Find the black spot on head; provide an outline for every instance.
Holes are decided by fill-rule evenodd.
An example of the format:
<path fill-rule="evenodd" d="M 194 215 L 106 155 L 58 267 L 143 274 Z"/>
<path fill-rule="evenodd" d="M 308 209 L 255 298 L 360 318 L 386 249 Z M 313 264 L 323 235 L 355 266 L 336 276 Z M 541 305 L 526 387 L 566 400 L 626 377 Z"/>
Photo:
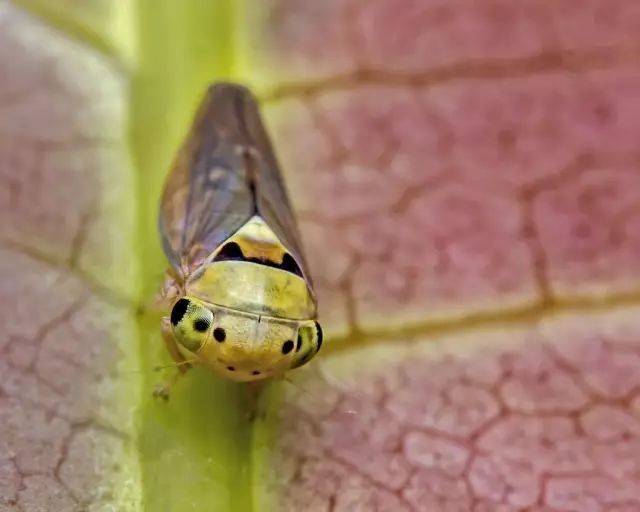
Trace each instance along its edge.
<path fill-rule="evenodd" d="M 226 337 L 226 333 L 224 329 L 220 327 L 218 327 L 214 329 L 213 334 L 214 337 L 217 342 L 221 343 L 225 341 Z"/>
<path fill-rule="evenodd" d="M 321 326 L 316 320 L 315 324 L 317 336 L 317 347 L 316 351 L 317 353 L 320 349 L 322 345 L 323 341 L 323 332 Z"/>
<path fill-rule="evenodd" d="M 260 375 L 261 372 L 257 370 L 253 370 L 255 371 L 252 371 L 252 375 Z"/>
<path fill-rule="evenodd" d="M 245 260 L 244 255 L 239 245 L 235 242 L 230 242 L 225 244 L 219 252 L 214 259 L 214 261 L 237 260 Z"/>
<path fill-rule="evenodd" d="M 209 320 L 205 319 L 198 319 L 194 321 L 193 326 L 196 331 L 201 332 L 206 332 L 210 325 Z"/>
<path fill-rule="evenodd" d="M 289 253 L 285 253 L 282 259 L 282 263 L 280 264 L 280 268 L 287 271 L 299 276 L 299 277 L 303 277 L 300 269 L 298 265 L 294 259 Z"/>
<path fill-rule="evenodd" d="M 296 352 L 299 352 L 301 348 L 302 344 L 302 337 L 300 333 L 298 333 L 297 341 L 296 346 Z"/>
<path fill-rule="evenodd" d="M 235 367 L 231 366 L 227 366 L 227 370 L 231 371 L 235 371 Z"/>
<path fill-rule="evenodd" d="M 288 340 L 283 344 L 282 349 L 282 353 L 286 355 L 292 351 L 294 347 L 294 342 L 290 340 Z"/>
<path fill-rule="evenodd" d="M 170 321 L 174 326 L 178 324 L 181 320 L 186 312 L 189 305 L 190 305 L 190 301 L 185 298 L 180 298 L 176 303 L 173 308 L 171 312 Z"/>

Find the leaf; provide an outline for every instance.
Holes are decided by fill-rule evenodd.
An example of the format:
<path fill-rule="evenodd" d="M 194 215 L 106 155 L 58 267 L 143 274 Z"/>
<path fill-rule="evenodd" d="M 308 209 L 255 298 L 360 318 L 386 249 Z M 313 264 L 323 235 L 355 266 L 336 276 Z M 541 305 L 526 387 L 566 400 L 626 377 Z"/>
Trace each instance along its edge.
<path fill-rule="evenodd" d="M 74 41 L 17 8 L 2 4 L 1 102 L 2 177 L 6 200 L 2 215 L 4 331 L 3 339 L 3 437 L 9 444 L 3 454 L 2 507 L 30 510 L 192 510 L 201 502 L 210 510 L 246 510 L 251 498 L 247 492 L 249 428 L 240 389 L 200 372 L 179 387 L 169 405 L 151 402 L 152 386 L 164 378 L 151 369 L 166 359 L 158 333 L 158 319 L 137 314 L 161 284 L 164 263 L 155 231 L 158 192 L 169 163 L 205 83 L 228 72 L 229 61 L 219 51 L 225 38 L 225 5 L 196 10 L 170 2 L 140 4 L 140 19 L 107 3 L 83 3 L 78 12 L 69 2 L 66 19 L 44 1 L 28 6 L 82 42 Z M 218 25 L 219 42 L 205 48 L 200 39 Z M 114 28 L 115 21 L 135 30 L 135 38 L 125 39 Z M 136 38 L 138 50 L 121 46 Z"/>
<path fill-rule="evenodd" d="M 2 309 L 0 412 L 2 419 L 0 506 L 3 510 L 106 510 L 107 505 L 123 511 L 141 509 L 140 468 L 136 444 L 136 411 L 142 392 L 140 375 L 129 372 L 140 368 L 135 304 L 140 292 L 138 261 L 135 253 L 136 231 L 135 179 L 126 146 L 126 122 L 128 106 L 125 77 L 106 58 L 61 35 L 32 16 L 5 2 L 0 7 L 0 98 L 0 164 L 3 195 L 0 230 L 2 258 L 0 298 Z M 114 377 L 120 370 L 128 374 L 124 379 Z"/>
<path fill-rule="evenodd" d="M 3 333 L 0 339 L 0 508 L 10 510 L 442 510 L 471 511 L 634 510 L 638 501 L 640 350 L 637 214 L 639 202 L 636 27 L 633 2 L 599 4 L 492 2 L 267 0 L 258 4 L 243 2 L 66 2 L 63 12 L 56 3 L 41 0 L 23 3 L 56 29 L 6 3 L 0 7 L 0 296 Z M 153 403 L 149 390 L 163 377 L 150 370 L 166 358 L 158 334 L 158 317 L 136 313 L 160 285 L 164 263 L 155 233 L 157 198 L 164 174 L 207 82 L 222 78 L 244 79 L 259 93 L 299 216 L 318 291 L 327 341 L 317 362 L 270 387 L 260 401 L 262 414 L 250 425 L 243 389 L 198 371 L 178 384 L 168 404 Z"/>
<path fill-rule="evenodd" d="M 262 30 L 252 30 L 253 44 L 246 45 L 264 97 L 300 218 L 318 289 L 321 314 L 330 326 L 324 359 L 297 377 L 270 410 L 268 427 L 259 430 L 255 482 L 261 482 L 265 501 L 278 499 L 278 510 L 578 511 L 634 509 L 638 499 L 637 456 L 640 352 L 638 236 L 635 232 L 640 185 L 637 146 L 630 134 L 637 132 L 637 68 L 623 57 L 633 38 L 631 1 L 606 6 L 609 29 L 603 29 L 596 2 L 588 6 L 513 2 L 338 1 L 308 2 L 276 0 L 250 14 Z"/>

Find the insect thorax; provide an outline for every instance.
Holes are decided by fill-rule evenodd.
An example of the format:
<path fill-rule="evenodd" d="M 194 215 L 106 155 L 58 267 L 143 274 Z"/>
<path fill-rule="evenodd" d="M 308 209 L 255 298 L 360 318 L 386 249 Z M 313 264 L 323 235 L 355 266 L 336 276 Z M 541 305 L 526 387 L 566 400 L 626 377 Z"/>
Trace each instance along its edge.
<path fill-rule="evenodd" d="M 209 261 L 190 278 L 186 284 L 186 293 L 209 303 L 253 314 L 293 320 L 307 320 L 316 318 L 316 305 L 314 296 L 310 286 L 297 267 L 288 270 L 286 265 L 291 257 L 278 239 L 260 217 L 255 216 L 215 251 Z"/>

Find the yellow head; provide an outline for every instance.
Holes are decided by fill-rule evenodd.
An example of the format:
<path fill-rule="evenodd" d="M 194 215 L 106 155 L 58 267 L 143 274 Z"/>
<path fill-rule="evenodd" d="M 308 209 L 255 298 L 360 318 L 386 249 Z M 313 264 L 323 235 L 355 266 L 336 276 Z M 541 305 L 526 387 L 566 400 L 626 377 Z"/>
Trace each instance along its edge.
<path fill-rule="evenodd" d="M 298 367 L 309 361 L 319 350 L 322 344 L 322 331 L 319 324 L 313 320 L 292 320 L 245 312 L 205 302 L 192 296 L 185 296 L 178 300 L 173 307 L 171 314 L 171 323 L 174 335 L 184 356 L 188 359 L 195 359 L 211 368 L 222 376 L 237 381 L 252 381 L 280 375 L 289 369 Z"/>

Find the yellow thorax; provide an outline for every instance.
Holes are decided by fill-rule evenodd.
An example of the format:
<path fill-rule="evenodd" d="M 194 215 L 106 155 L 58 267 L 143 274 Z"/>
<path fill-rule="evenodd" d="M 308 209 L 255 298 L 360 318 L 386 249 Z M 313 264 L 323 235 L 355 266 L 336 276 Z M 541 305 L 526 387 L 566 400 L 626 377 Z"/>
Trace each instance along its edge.
<path fill-rule="evenodd" d="M 206 302 L 250 313 L 299 320 L 313 319 L 316 315 L 316 306 L 314 297 L 305 279 L 286 270 L 248 261 L 226 260 L 209 262 L 187 282 L 186 289 L 187 294 L 198 298 Z M 254 216 L 220 247 L 234 241 L 241 248 L 245 257 L 271 261 L 277 264 L 282 262 L 286 250 L 273 232 L 260 217 Z M 212 261 L 221 248 L 212 255 Z"/>

